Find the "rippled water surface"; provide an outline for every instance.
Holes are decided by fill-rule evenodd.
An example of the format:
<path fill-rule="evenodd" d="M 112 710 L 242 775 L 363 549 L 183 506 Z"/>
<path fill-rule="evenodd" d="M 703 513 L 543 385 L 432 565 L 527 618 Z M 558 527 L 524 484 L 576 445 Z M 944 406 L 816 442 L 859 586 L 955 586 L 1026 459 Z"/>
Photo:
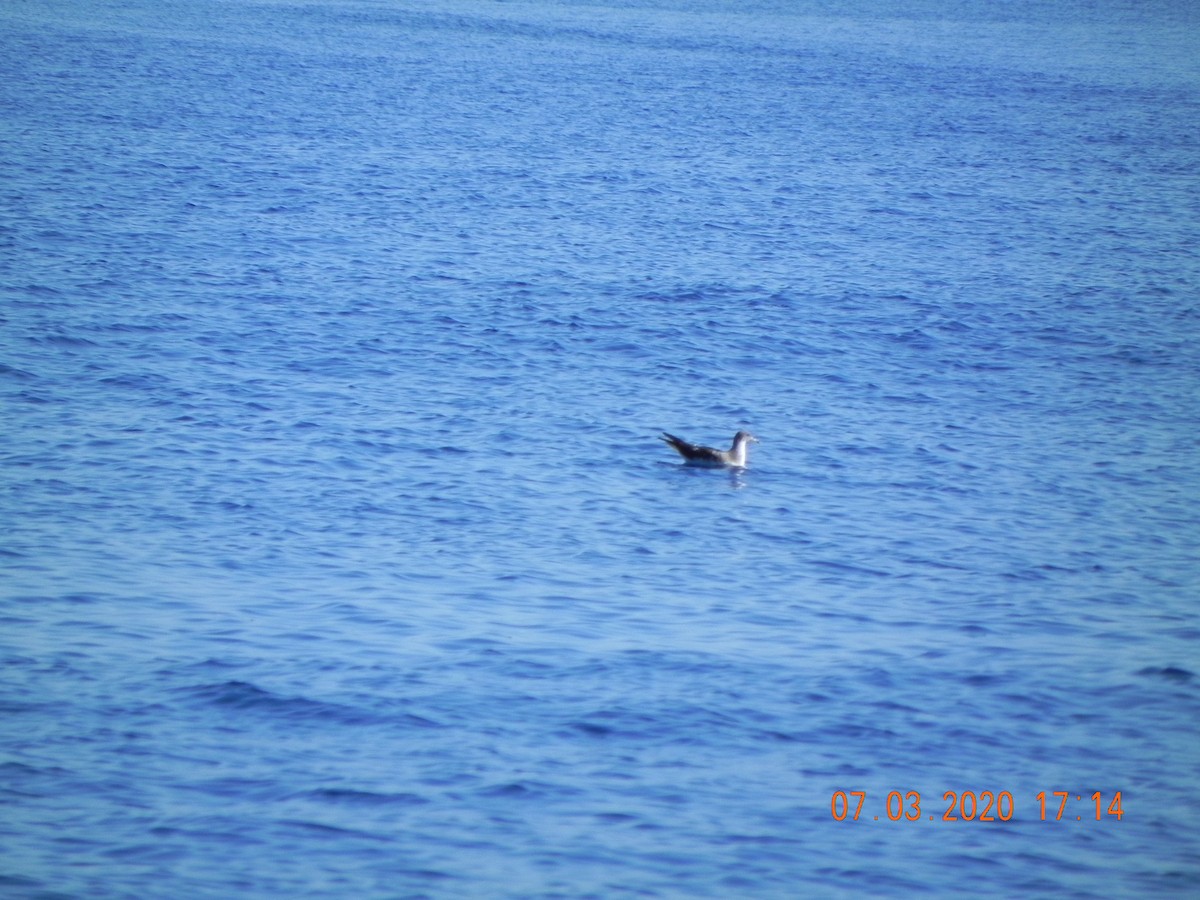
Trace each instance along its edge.
<path fill-rule="evenodd" d="M 1195 811 L 1200 802 L 1200 297 L 1200 15 L 1192 4 L 883 2 L 441 3 L 302 0 L 103 3 L 17 0 L 0 8 L 0 510 L 0 895 L 18 897 L 798 897 L 976 893 L 995 896 L 1194 896 L 1200 885 Z M 745 471 L 687 470 L 656 437 L 660 429 L 721 446 L 741 427 L 760 436 Z"/>

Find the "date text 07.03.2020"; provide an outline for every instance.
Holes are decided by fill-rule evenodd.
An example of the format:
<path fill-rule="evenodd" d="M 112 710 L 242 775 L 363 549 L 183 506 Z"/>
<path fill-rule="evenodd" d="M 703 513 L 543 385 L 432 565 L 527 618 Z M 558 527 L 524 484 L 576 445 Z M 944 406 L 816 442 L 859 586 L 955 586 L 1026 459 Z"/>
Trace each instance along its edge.
<path fill-rule="evenodd" d="M 942 794 L 943 807 L 938 805 L 941 815 L 923 812 L 921 792 L 893 790 L 887 793 L 882 816 L 887 821 L 917 821 L 921 820 L 1003 822 L 1012 820 L 1016 812 L 1015 802 L 1011 791 L 947 791 Z M 1120 790 L 1108 795 L 1098 791 L 1089 795 L 1068 791 L 1041 791 L 1034 797 L 1040 821 L 1098 821 L 1110 819 L 1120 820 L 1124 814 Z M 881 820 L 881 814 L 872 814 L 868 806 L 867 791 L 834 791 L 831 798 L 831 815 L 837 821 Z"/>

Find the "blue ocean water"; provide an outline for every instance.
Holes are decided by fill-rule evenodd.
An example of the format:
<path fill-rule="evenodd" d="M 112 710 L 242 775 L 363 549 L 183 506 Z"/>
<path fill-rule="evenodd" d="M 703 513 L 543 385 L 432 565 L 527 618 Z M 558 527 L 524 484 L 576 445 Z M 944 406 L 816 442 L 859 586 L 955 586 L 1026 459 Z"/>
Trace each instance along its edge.
<path fill-rule="evenodd" d="M 1192 896 L 1200 889 L 1200 559 L 1200 8 L 1188 3 L 787 2 L 234 0 L 91 2 L 12 0 L 0 9 L 0 511 L 0 895 L 16 897 L 527 897 Z M 760 436 L 745 471 L 686 470 L 656 438 L 660 429 L 721 446 L 741 427 Z"/>

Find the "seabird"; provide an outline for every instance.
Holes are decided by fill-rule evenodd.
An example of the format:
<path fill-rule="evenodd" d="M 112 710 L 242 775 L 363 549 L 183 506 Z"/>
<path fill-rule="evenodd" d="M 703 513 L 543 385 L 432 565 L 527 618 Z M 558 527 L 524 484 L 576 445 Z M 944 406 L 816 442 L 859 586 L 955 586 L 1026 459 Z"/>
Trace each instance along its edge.
<path fill-rule="evenodd" d="M 747 463 L 747 449 L 750 442 L 759 442 L 757 438 L 745 431 L 740 431 L 734 436 L 731 450 L 724 451 L 690 443 L 664 431 L 660 439 L 676 450 L 685 460 L 687 465 L 710 467 L 731 467 L 744 468 Z"/>

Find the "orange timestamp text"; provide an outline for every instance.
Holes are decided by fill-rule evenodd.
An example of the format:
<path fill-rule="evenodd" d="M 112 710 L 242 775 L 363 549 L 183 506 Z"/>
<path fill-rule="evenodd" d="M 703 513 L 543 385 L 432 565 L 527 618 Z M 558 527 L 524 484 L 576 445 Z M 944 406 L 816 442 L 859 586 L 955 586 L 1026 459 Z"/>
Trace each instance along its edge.
<path fill-rule="evenodd" d="M 871 813 L 867 791 L 838 791 L 833 792 L 831 799 L 831 815 L 837 821 L 884 820 L 891 821 L 945 821 L 1006 822 L 1012 820 L 1016 812 L 1016 803 L 1011 791 L 945 791 L 942 795 L 943 806 L 937 805 L 940 815 L 923 811 L 921 792 L 893 790 L 887 793 L 881 815 Z M 1121 791 L 1106 795 L 1098 790 L 1085 799 L 1085 794 L 1068 791 L 1040 791 L 1034 798 L 1041 821 L 1099 821 L 1110 818 L 1120 821 L 1124 814 Z"/>

